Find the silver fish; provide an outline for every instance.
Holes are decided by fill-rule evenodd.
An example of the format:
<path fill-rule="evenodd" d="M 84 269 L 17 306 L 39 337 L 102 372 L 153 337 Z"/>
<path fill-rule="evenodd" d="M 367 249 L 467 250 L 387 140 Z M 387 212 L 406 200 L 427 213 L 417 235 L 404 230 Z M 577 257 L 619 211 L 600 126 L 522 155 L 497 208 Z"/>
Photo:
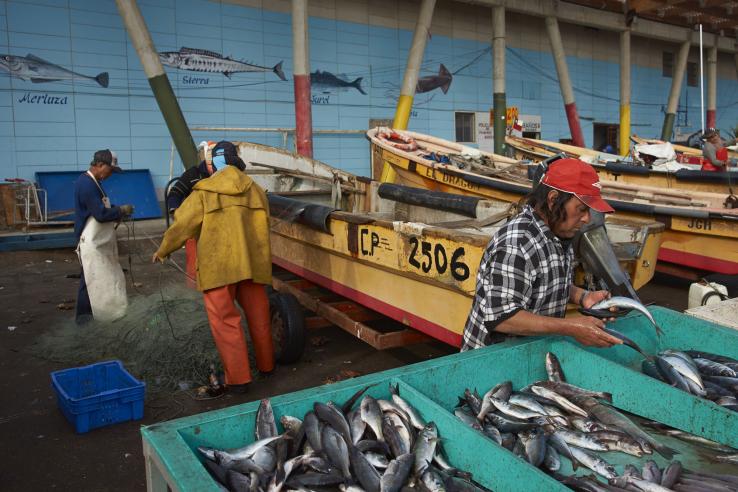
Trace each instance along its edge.
<path fill-rule="evenodd" d="M 318 453 L 322 452 L 323 449 L 321 441 L 321 436 L 320 421 L 314 412 L 308 412 L 305 416 L 303 423 L 303 427 L 305 428 L 305 434 L 308 442 L 313 450 Z"/>
<path fill-rule="evenodd" d="M 109 83 L 109 74 L 106 72 L 102 72 L 95 76 L 88 76 L 64 68 L 58 65 L 31 54 L 24 56 L 5 55 L 0 55 L 0 69 L 7 71 L 10 76 L 34 83 L 52 82 L 62 80 L 90 80 L 95 82 L 102 87 L 107 88 Z"/>
<path fill-rule="evenodd" d="M 416 475 L 420 476 L 433 460 L 438 439 L 438 433 L 437 428 L 434 422 L 429 422 L 418 435 L 413 447 L 413 453 L 415 457 L 413 468 Z"/>
<path fill-rule="evenodd" d="M 733 453 L 735 454 L 731 454 L 717 455 L 714 457 L 716 461 L 723 463 L 725 463 L 738 464 L 738 454 Z"/>
<path fill-rule="evenodd" d="M 578 462 L 603 477 L 609 479 L 615 478 L 617 475 L 613 466 L 601 458 L 580 448 L 574 446 L 570 446 L 571 454 Z"/>
<path fill-rule="evenodd" d="M 650 435 L 646 433 L 637 425 L 614 408 L 601 404 L 592 398 L 586 397 L 574 397 L 574 401 L 579 405 L 591 413 L 600 421 L 606 424 L 619 428 L 630 436 L 642 445 L 648 444 L 650 446 L 665 458 L 671 459 L 676 452 L 672 449 L 655 441 Z"/>
<path fill-rule="evenodd" d="M 332 464 L 336 466 L 347 479 L 351 477 L 349 469 L 350 463 L 348 446 L 343 436 L 329 425 L 325 425 L 321 433 L 321 440 L 324 452 Z"/>
<path fill-rule="evenodd" d="M 738 377 L 738 375 L 735 370 L 723 364 L 702 358 L 694 358 L 693 360 L 701 373 L 716 376 Z"/>
<path fill-rule="evenodd" d="M 406 413 L 412 426 L 419 430 L 422 430 L 426 424 L 422 418 L 415 409 L 402 398 L 397 394 L 392 394 L 392 401 L 400 408 Z"/>
<path fill-rule="evenodd" d="M 556 391 L 551 389 L 548 387 L 540 386 L 536 384 L 530 387 L 531 391 L 546 398 L 553 400 L 559 406 L 567 411 L 587 418 L 589 415 L 586 411 L 581 408 Z"/>
<path fill-rule="evenodd" d="M 398 492 L 405 483 L 412 469 L 415 457 L 412 453 L 406 453 L 391 461 L 380 480 L 380 492 Z"/>
<path fill-rule="evenodd" d="M 262 399 L 256 414 L 256 422 L 255 435 L 257 440 L 273 437 L 278 435 L 274 414 L 269 399 Z"/>
<path fill-rule="evenodd" d="M 543 465 L 545 469 L 551 472 L 555 472 L 559 470 L 561 466 L 561 461 L 558 452 L 551 445 L 547 444 L 546 449 Z"/>
<path fill-rule="evenodd" d="M 610 480 L 610 484 L 618 487 L 625 488 L 629 485 L 633 485 L 639 490 L 646 492 L 671 492 L 671 489 L 663 487 L 659 484 L 653 483 L 646 480 L 631 476 L 621 476 Z"/>
<path fill-rule="evenodd" d="M 207 50 L 183 47 L 178 51 L 159 52 L 159 57 L 162 64 L 171 67 L 191 71 L 215 73 L 220 73 L 230 78 L 231 74 L 242 72 L 273 72 L 282 80 L 287 80 L 282 69 L 282 61 L 272 67 L 261 66 L 233 59 L 216 52 Z"/>
<path fill-rule="evenodd" d="M 495 408 L 490 398 L 494 396 L 503 401 L 507 401 L 512 392 L 512 381 L 506 381 L 496 385 L 484 394 L 482 398 L 482 404 L 477 417 L 481 422 L 487 413 Z"/>
<path fill-rule="evenodd" d="M 335 430 L 341 434 L 347 444 L 352 442 L 350 429 L 345 417 L 341 410 L 331 403 L 327 404 L 320 402 L 315 402 L 313 405 L 313 409 L 317 417 L 331 426 Z"/>
<path fill-rule="evenodd" d="M 548 376 L 550 381 L 559 382 L 565 382 L 566 380 L 558 358 L 552 352 L 547 352 L 545 359 L 545 365 Z"/>
<path fill-rule="evenodd" d="M 678 461 L 672 461 L 663 471 L 661 480 L 660 485 L 667 488 L 672 488 L 674 484 L 678 481 L 681 475 L 682 471 L 682 464 Z"/>
<path fill-rule="evenodd" d="M 669 383 L 677 388 L 689 393 L 691 388 L 686 379 L 667 359 L 659 356 L 655 357 L 656 364 L 661 374 L 663 374 L 668 383 Z"/>
<path fill-rule="evenodd" d="M 661 471 L 658 465 L 652 460 L 647 460 L 642 469 L 642 475 L 643 479 L 648 481 L 652 483 L 660 484 L 662 476 Z"/>
<path fill-rule="evenodd" d="M 350 412 L 348 416 L 348 420 L 352 437 L 353 444 L 360 442 L 367 426 L 365 421 L 362 418 L 360 409 Z"/>
<path fill-rule="evenodd" d="M 380 475 L 374 467 L 362 453 L 353 446 L 349 448 L 351 466 L 359 482 L 366 491 L 367 492 L 379 492 L 380 486 Z"/>
<path fill-rule="evenodd" d="M 243 447 L 221 452 L 227 455 L 229 459 L 236 461 L 246 458 L 250 458 L 262 447 L 283 437 L 281 435 L 273 437 L 267 438 L 254 442 Z M 202 454 L 210 459 L 215 460 L 214 451 L 218 451 L 211 448 L 197 448 Z"/>
<path fill-rule="evenodd" d="M 361 419 L 371 428 L 378 440 L 383 441 L 384 437 L 382 433 L 382 412 L 376 399 L 368 395 L 363 398 L 360 407 Z"/>
<path fill-rule="evenodd" d="M 602 392 L 594 391 L 583 388 L 565 382 L 539 381 L 533 384 L 537 386 L 548 388 L 565 397 L 571 399 L 572 396 L 577 395 L 589 396 L 589 397 L 601 399 L 611 402 L 612 400 L 612 395 L 607 392 Z"/>
<path fill-rule="evenodd" d="M 545 416 L 545 413 L 539 413 L 520 406 L 514 405 L 506 401 L 500 400 L 492 396 L 488 398 L 494 406 L 501 412 L 509 416 L 521 419 L 528 419 Z"/>
<path fill-rule="evenodd" d="M 546 409 L 536 400 L 531 396 L 526 394 L 518 393 L 513 393 L 510 397 L 508 401 L 511 404 L 526 408 L 542 415 L 549 415 Z"/>
<path fill-rule="evenodd" d="M 558 435 L 571 446 L 577 446 L 577 447 L 594 451 L 606 451 L 609 449 L 606 445 L 590 435 L 576 431 L 572 431 L 567 429 L 558 428 L 554 433 Z"/>
<path fill-rule="evenodd" d="M 425 489 L 430 492 L 445 492 L 446 488 L 445 484 L 440 474 L 434 471 L 432 468 L 428 467 L 421 475 L 421 481 Z"/>
<path fill-rule="evenodd" d="M 454 411 L 454 415 L 458 418 L 465 424 L 480 432 L 484 429 L 477 419 L 462 408 L 455 408 Z"/>
<path fill-rule="evenodd" d="M 474 415 L 478 415 L 482 407 L 482 399 L 476 392 L 472 392 L 467 388 L 464 393 L 464 398 L 459 398 L 459 406 L 466 404 L 470 409 Z"/>
<path fill-rule="evenodd" d="M 539 467 L 543 462 L 546 454 L 547 444 L 547 440 L 545 434 L 539 429 L 531 429 L 533 430 L 521 432 L 519 436 L 525 451 L 526 460 L 534 466 Z"/>
<path fill-rule="evenodd" d="M 370 451 L 364 453 L 365 456 L 369 463 L 377 469 L 386 469 L 389 463 L 389 461 L 385 455 Z"/>
<path fill-rule="evenodd" d="M 673 351 L 664 351 L 658 354 L 659 356 L 665 359 L 683 375 L 686 378 L 690 380 L 700 387 L 704 392 L 704 386 L 698 368 L 692 359 L 685 353 Z M 699 396 L 705 396 L 703 394 Z"/>
<path fill-rule="evenodd" d="M 383 434 L 394 456 L 398 456 L 410 453 L 412 442 L 410 434 L 399 416 L 393 413 L 389 412 L 382 417 L 382 428 Z"/>
<path fill-rule="evenodd" d="M 644 305 L 633 299 L 622 296 L 615 296 L 605 299 L 590 307 L 591 310 L 608 310 L 613 307 L 625 309 L 630 309 L 635 310 L 641 313 L 651 322 L 659 336 L 663 334 L 662 330 L 658 326 L 654 318 Z"/>
<path fill-rule="evenodd" d="M 285 415 L 279 418 L 281 423 L 284 430 L 289 433 L 297 434 L 300 429 L 302 425 L 302 421 L 296 417 Z"/>

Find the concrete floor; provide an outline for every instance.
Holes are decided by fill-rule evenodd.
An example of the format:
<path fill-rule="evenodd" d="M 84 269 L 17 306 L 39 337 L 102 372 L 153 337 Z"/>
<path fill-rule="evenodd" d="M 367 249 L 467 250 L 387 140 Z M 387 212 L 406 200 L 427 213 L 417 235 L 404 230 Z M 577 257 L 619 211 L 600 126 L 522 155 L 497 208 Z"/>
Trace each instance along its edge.
<path fill-rule="evenodd" d="M 196 401 L 183 393 L 147 401 L 144 419 L 95 430 L 83 435 L 77 435 L 58 409 L 50 383 L 49 373 L 66 367 L 28 354 L 28 348 L 41 334 L 54 328 L 61 318 L 71 318 L 74 311 L 60 311 L 56 305 L 75 300 L 78 280 L 64 277 L 79 272 L 79 267 L 74 252 L 69 250 L 0 253 L 0 374 L 0 434 L 2 438 L 0 454 L 0 488 L 5 491 L 48 490 L 145 490 L 144 464 L 141 449 L 140 426 L 233 405 L 318 385 L 347 371 L 362 375 L 453 353 L 452 348 L 436 342 L 380 352 L 335 327 L 321 329 L 309 335 L 324 337 L 327 343 L 318 347 L 308 343 L 303 359 L 297 364 L 278 367 L 270 377 L 254 381 L 248 393 L 204 402 Z M 142 293 L 156 293 L 159 275 L 175 280 L 182 275 L 173 269 L 148 263 L 155 246 L 145 236 L 156 236 L 163 224 L 154 222 L 136 226 L 138 241 L 135 246 L 141 254 L 132 256 L 132 267 Z M 659 276 L 640 292 L 643 300 L 679 310 L 686 309 L 688 283 Z M 122 263 L 127 264 L 128 243 L 123 242 L 121 252 L 124 256 Z"/>

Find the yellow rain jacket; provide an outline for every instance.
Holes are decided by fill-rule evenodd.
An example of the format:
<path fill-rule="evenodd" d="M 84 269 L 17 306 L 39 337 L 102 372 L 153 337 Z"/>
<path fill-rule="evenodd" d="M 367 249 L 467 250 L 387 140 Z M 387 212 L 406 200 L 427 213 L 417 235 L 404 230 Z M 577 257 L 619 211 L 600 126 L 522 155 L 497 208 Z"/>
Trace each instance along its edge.
<path fill-rule="evenodd" d="M 271 284 L 272 276 L 271 255 L 269 239 L 269 219 L 268 202 L 265 192 L 248 176 L 235 167 L 228 165 L 208 178 L 201 180 L 194 186 L 193 191 L 175 212 L 175 221 L 166 232 L 157 254 L 161 258 L 165 258 L 183 245 L 188 238 L 197 238 L 197 288 L 203 291 L 249 279 L 262 284 Z"/>

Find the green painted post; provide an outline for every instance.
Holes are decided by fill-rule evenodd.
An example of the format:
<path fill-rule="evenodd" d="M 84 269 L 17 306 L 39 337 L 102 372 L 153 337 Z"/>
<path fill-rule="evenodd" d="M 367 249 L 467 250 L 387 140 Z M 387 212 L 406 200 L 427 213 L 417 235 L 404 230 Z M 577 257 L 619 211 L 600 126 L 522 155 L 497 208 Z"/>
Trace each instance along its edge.
<path fill-rule="evenodd" d="M 672 135 L 675 118 L 676 115 L 673 113 L 666 113 L 665 116 L 661 134 L 661 140 L 666 142 L 670 141 Z"/>
<path fill-rule="evenodd" d="M 493 112 L 494 150 L 496 154 L 504 155 L 506 150 L 505 137 L 507 124 L 506 123 L 506 93 L 493 93 Z"/>

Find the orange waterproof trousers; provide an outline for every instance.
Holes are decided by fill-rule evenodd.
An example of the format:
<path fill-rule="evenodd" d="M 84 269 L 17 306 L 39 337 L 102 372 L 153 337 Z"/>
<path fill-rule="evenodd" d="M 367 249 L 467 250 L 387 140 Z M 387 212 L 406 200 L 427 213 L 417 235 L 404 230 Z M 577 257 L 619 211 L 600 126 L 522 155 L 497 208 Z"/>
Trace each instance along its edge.
<path fill-rule="evenodd" d="M 274 368 L 274 353 L 271 330 L 269 304 L 264 285 L 255 283 L 250 280 L 245 280 L 240 282 L 204 291 L 204 302 L 214 340 L 225 370 L 225 383 L 232 385 L 250 383 L 252 379 L 249 363 L 247 345 L 239 311 L 235 304 L 234 299 L 239 303 L 245 313 L 254 350 L 257 368 L 262 372 L 271 372 Z"/>

